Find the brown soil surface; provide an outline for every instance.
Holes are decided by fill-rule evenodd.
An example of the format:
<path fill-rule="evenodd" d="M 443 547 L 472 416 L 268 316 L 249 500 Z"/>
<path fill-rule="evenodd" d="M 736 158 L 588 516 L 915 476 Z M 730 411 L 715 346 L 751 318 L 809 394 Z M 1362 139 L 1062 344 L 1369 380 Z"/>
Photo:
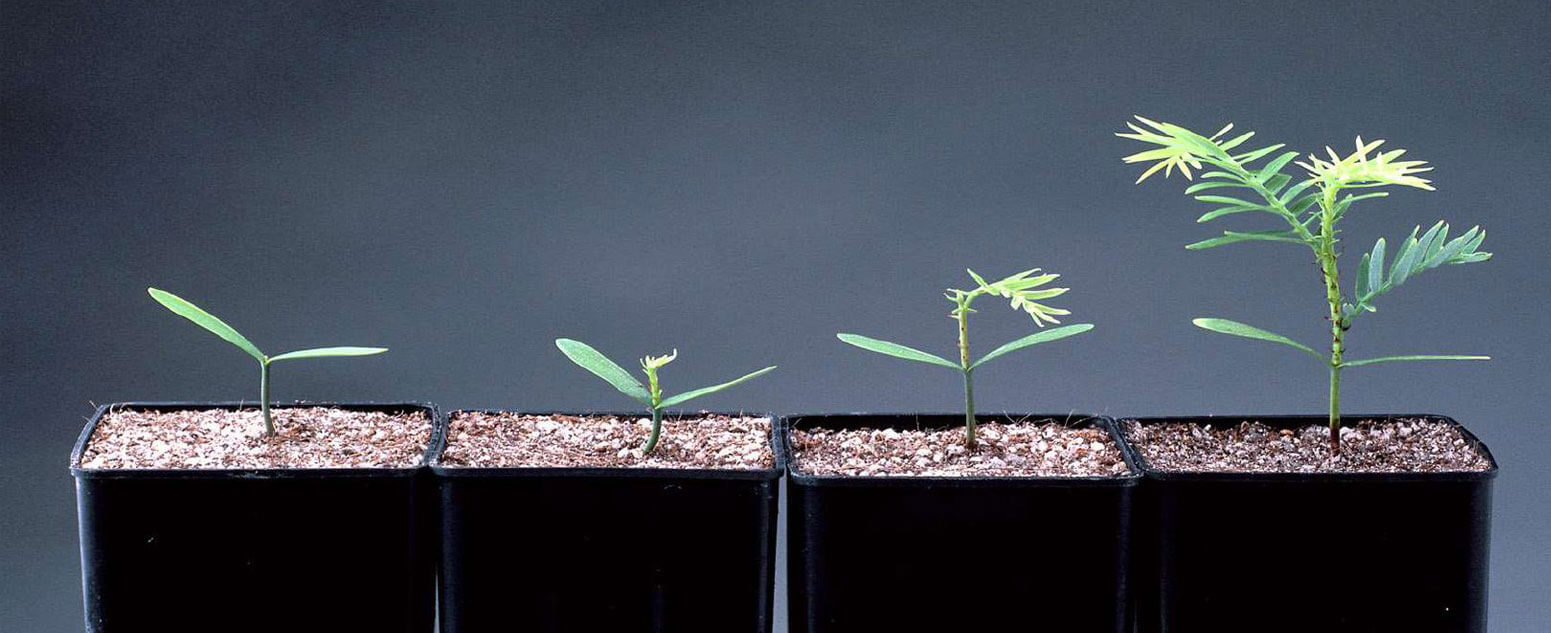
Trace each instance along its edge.
<path fill-rule="evenodd" d="M 1341 428 L 1341 453 L 1333 454 L 1329 445 L 1328 427 L 1320 423 L 1293 430 L 1278 430 L 1257 422 L 1248 421 L 1232 425 L 1193 423 L 1141 424 L 1131 419 L 1121 422 L 1127 436 L 1151 467 L 1167 471 L 1196 472 L 1233 472 L 1366 473 L 1480 471 L 1489 470 L 1490 462 L 1470 445 L 1462 434 L 1449 424 L 1418 419 L 1405 419 L 1389 421 L 1367 421 Z"/>
<path fill-rule="evenodd" d="M 231 410 L 213 409 L 160 412 L 125 409 L 108 412 L 97 425 L 84 451 L 79 466 L 90 469 L 298 469 L 321 468 L 398 468 L 419 466 L 430 439 L 433 421 L 423 412 L 404 414 L 354 411 L 325 407 L 272 408 L 276 436 L 264 438 L 262 416 L 258 409 Z"/>
<path fill-rule="evenodd" d="M 977 447 L 972 451 L 966 448 L 963 427 L 932 430 L 858 429 L 854 430 L 792 430 L 790 436 L 795 470 L 804 474 L 858 476 L 1005 477 L 1105 477 L 1126 475 L 1129 471 L 1116 444 L 1103 429 L 1073 428 L 1051 420 L 977 424 Z"/>
<path fill-rule="evenodd" d="M 738 417 L 708 414 L 691 418 L 664 420 L 658 445 L 649 457 L 642 453 L 651 429 L 651 417 L 585 416 L 466 412 L 455 414 L 450 421 L 449 440 L 441 462 L 451 467 L 509 467 L 513 468 L 574 467 L 758 470 L 774 468 L 775 461 L 770 442 L 771 421 L 764 417 Z"/>

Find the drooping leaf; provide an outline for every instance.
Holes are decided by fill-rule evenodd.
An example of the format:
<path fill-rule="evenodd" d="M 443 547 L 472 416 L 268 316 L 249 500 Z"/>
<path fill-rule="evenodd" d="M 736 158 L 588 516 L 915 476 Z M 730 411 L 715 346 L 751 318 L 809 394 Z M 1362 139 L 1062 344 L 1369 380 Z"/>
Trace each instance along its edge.
<path fill-rule="evenodd" d="M 373 355 L 387 352 L 388 348 L 371 347 L 339 346 L 337 347 L 329 347 L 298 350 L 280 354 L 269 359 L 270 362 L 299 359 L 330 357 L 348 357 Z"/>
<path fill-rule="evenodd" d="M 1310 347 L 1278 334 L 1235 321 L 1217 318 L 1197 318 L 1192 321 L 1196 326 L 1215 332 L 1287 345 L 1304 352 L 1322 361 L 1328 360 Z"/>
<path fill-rule="evenodd" d="M 1348 368 L 1383 363 L 1409 361 L 1434 361 L 1447 360 L 1480 361 L 1490 360 L 1489 356 L 1459 355 L 1403 355 L 1399 356 L 1382 357 L 1341 362 L 1341 367 Z"/>
<path fill-rule="evenodd" d="M 647 389 L 627 371 L 587 344 L 570 339 L 560 338 L 555 341 L 556 346 L 574 363 L 606 381 L 619 391 L 647 406 L 651 404 L 651 396 Z"/>
<path fill-rule="evenodd" d="M 664 409 L 675 406 L 692 399 L 720 391 L 767 373 L 777 368 L 775 365 L 748 374 L 732 381 L 686 392 L 665 399 L 659 404 L 658 409 Z"/>
<path fill-rule="evenodd" d="M 189 320 L 241 349 L 262 363 L 265 358 L 264 354 L 252 343 L 228 324 L 193 304 L 171 293 L 154 288 L 147 288 L 148 292 L 152 298 L 171 311 Z"/>
<path fill-rule="evenodd" d="M 947 367 L 957 370 L 962 369 L 959 365 L 935 355 L 895 343 L 849 333 L 839 333 L 836 338 L 846 343 L 870 351 L 908 360 Z"/>
<path fill-rule="evenodd" d="M 1093 324 L 1073 324 L 1031 334 L 1003 345 L 988 353 L 971 365 L 970 369 L 974 369 L 987 362 L 1010 352 L 1041 343 L 1052 341 L 1076 335 L 1093 329 Z"/>

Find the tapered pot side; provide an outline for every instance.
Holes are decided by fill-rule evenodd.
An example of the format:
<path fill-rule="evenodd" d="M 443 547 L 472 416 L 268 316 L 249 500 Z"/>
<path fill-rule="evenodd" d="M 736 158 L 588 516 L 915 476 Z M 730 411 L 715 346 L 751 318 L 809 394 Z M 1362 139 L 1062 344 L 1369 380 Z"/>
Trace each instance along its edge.
<path fill-rule="evenodd" d="M 1145 451 L 1132 447 L 1145 476 L 1139 490 L 1136 532 L 1139 631 L 1169 633 L 1264 632 L 1330 632 L 1485 633 L 1491 493 L 1498 467 L 1486 445 L 1454 420 L 1438 415 L 1354 415 L 1343 417 L 1348 427 L 1365 420 L 1422 419 L 1450 424 L 1491 464 L 1485 471 L 1421 473 L 1245 473 L 1164 471 L 1147 463 Z M 1327 416 L 1136 417 L 1142 425 L 1187 422 L 1231 426 L 1250 419 L 1279 430 L 1326 424 Z"/>
<path fill-rule="evenodd" d="M 786 468 L 786 452 L 777 440 L 777 418 L 771 414 L 770 448 L 775 458 L 771 468 L 732 470 L 657 468 L 483 468 L 432 464 L 440 492 L 442 545 L 439 593 L 442 630 L 447 633 L 479 633 L 489 631 L 653 631 L 768 633 L 771 629 L 779 481 Z M 641 412 L 565 414 L 546 412 L 532 415 L 641 416 Z M 695 414 L 670 413 L 668 417 L 691 417 Z"/>
<path fill-rule="evenodd" d="M 795 456 L 788 480 L 789 627 L 795 633 L 826 633 L 860 631 L 977 631 L 1036 630 L 1115 633 L 1128 630 L 1129 517 L 1132 491 L 1139 478 L 1130 454 L 1120 445 L 1131 474 L 1115 477 L 998 477 L 822 476 L 805 474 Z M 783 419 L 783 442 L 793 429 L 963 429 L 963 414 L 842 414 L 793 416 Z M 1103 429 L 1119 445 L 1115 425 L 1108 418 L 1066 415 L 1013 417 L 1017 418 L 1071 420 L 1070 424 Z M 1002 420 L 1002 414 L 977 416 L 983 422 Z"/>
<path fill-rule="evenodd" d="M 432 422 L 431 436 L 419 466 L 398 468 L 258 469 L 94 469 L 81 467 L 81 459 L 95 428 L 107 413 L 118 410 L 167 411 L 257 408 L 253 403 L 130 402 L 99 406 L 75 445 L 70 464 L 77 492 L 86 628 L 89 632 L 154 631 L 427 631 L 432 626 L 435 532 L 429 511 L 435 502 L 425 464 L 441 450 L 445 422 L 434 405 L 423 403 L 301 403 L 277 407 L 331 407 L 350 411 L 423 412 Z"/>

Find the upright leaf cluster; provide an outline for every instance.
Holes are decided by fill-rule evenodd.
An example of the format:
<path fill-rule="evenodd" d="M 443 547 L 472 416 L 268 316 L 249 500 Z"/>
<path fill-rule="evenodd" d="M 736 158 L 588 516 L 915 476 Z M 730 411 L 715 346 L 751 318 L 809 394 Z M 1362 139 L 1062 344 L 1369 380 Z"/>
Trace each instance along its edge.
<path fill-rule="evenodd" d="M 1189 244 L 1188 249 L 1197 250 L 1244 242 L 1278 242 L 1305 245 L 1315 256 L 1322 270 L 1331 334 L 1329 356 L 1282 335 L 1231 320 L 1215 318 L 1194 319 L 1195 325 L 1216 332 L 1283 344 L 1312 355 L 1330 366 L 1329 421 L 1332 447 L 1339 451 L 1340 370 L 1377 363 L 1422 360 L 1487 360 L 1484 356 L 1417 354 L 1353 360 L 1345 359 L 1345 335 L 1358 315 L 1376 310 L 1374 300 L 1424 271 L 1447 265 L 1483 262 L 1492 255 L 1479 250 L 1486 233 L 1477 226 L 1449 240 L 1450 226 L 1441 220 L 1423 233 L 1417 226 L 1386 264 L 1386 242 L 1380 237 L 1371 251 L 1361 256 L 1350 295 L 1341 290 L 1339 275 L 1340 224 L 1355 202 L 1388 196 L 1380 187 L 1401 186 L 1433 191 L 1432 182 L 1418 175 L 1432 170 L 1423 160 L 1401 160 L 1406 150 L 1378 151 L 1384 140 L 1366 142 L 1358 136 L 1353 153 L 1343 156 L 1327 146 L 1325 158 L 1313 154 L 1296 163 L 1299 153 L 1275 144 L 1248 150 L 1241 149 L 1254 135 L 1253 131 L 1231 136 L 1232 123 L 1207 137 L 1179 126 L 1139 117 L 1116 136 L 1156 146 L 1122 159 L 1128 163 L 1153 162 L 1137 180 L 1138 184 L 1161 170 L 1167 178 L 1177 169 L 1188 181 L 1194 169 L 1202 181 L 1186 187 L 1185 194 L 1214 207 L 1197 218 L 1199 224 L 1245 213 L 1274 216 L 1281 227 L 1254 231 L 1224 231 L 1222 235 Z M 1304 175 L 1282 173 L 1290 164 L 1303 168 Z"/>

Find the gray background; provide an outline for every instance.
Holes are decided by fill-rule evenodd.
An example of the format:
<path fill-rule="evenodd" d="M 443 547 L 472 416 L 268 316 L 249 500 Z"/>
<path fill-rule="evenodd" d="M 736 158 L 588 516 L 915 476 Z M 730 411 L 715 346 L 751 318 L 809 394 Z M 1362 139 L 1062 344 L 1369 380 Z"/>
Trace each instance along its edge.
<path fill-rule="evenodd" d="M 1211 131 L 1227 120 L 1298 149 L 1349 148 L 1354 135 L 1387 139 L 1436 164 L 1437 193 L 1406 191 L 1362 206 L 1346 224 L 1349 252 L 1438 219 L 1488 226 L 1491 263 L 1432 272 L 1386 298 L 1350 337 L 1354 357 L 1409 352 L 1491 353 L 1491 364 L 1386 366 L 1349 373 L 1347 410 L 1450 413 L 1482 435 L 1504 465 L 1495 508 L 1491 617 L 1494 632 L 1544 631 L 1551 609 L 1547 447 L 1548 229 L 1546 146 L 1551 95 L 1551 5 L 1545 2 L 910 4 L 823 3 L 756 7 L 672 2 L 351 6 L 342 2 L 104 4 L 0 2 L 4 237 L 0 341 L 0 632 L 79 631 L 81 602 L 68 448 L 95 401 L 255 398 L 255 368 L 236 350 L 164 312 L 143 293 L 152 284 L 192 297 L 269 350 L 333 344 L 386 344 L 386 357 L 291 364 L 276 371 L 278 399 L 430 399 L 449 407 L 610 408 L 628 404 L 606 386 L 569 365 L 550 343 L 557 334 L 582 338 L 619 359 L 680 349 L 665 377 L 670 392 L 776 362 L 778 373 L 703 401 L 706 407 L 784 411 L 951 410 L 960 404 L 954 375 L 864 354 L 835 342 L 834 331 L 864 332 L 951 354 L 953 334 L 940 288 L 968 283 L 963 267 L 998 275 L 1037 265 L 1065 274 L 1073 320 L 1097 323 L 1094 333 L 1000 361 L 980 375 L 977 393 L 985 410 L 1083 411 L 1110 414 L 1320 412 L 1325 374 L 1292 350 L 1207 334 L 1188 324 L 1194 315 L 1238 318 L 1317 344 L 1324 333 L 1322 294 L 1311 258 L 1294 246 L 1253 244 L 1191 254 L 1180 247 L 1229 226 L 1271 228 L 1250 217 L 1199 227 L 1179 179 L 1131 185 L 1139 170 L 1118 160 L 1139 147 L 1110 135 L 1135 112 Z M 1031 329 L 1027 319 L 988 302 L 972 329 L 982 351 Z"/>

